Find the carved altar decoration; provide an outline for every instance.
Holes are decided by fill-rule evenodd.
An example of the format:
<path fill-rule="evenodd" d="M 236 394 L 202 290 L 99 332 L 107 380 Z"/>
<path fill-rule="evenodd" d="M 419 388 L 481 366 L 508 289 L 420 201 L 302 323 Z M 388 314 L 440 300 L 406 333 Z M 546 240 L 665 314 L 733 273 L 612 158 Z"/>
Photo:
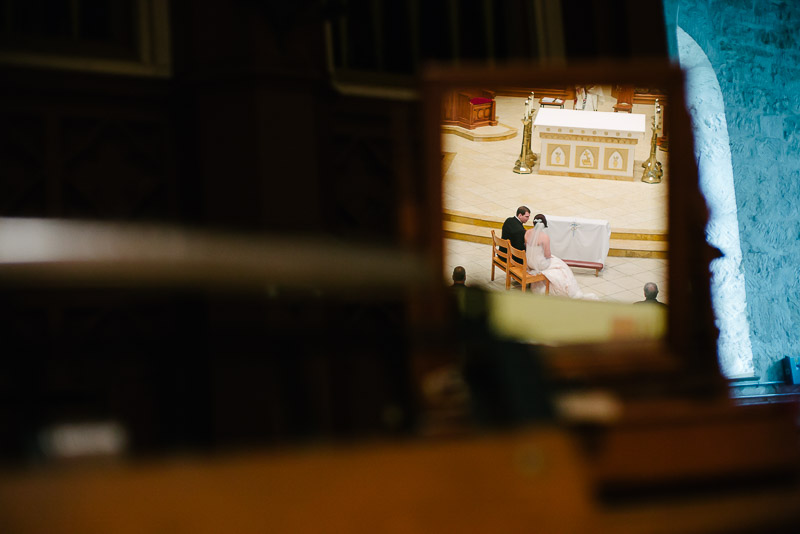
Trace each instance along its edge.
<path fill-rule="evenodd" d="M 496 119 L 496 104 L 493 91 L 478 89 L 465 89 L 457 91 L 449 91 L 444 98 L 442 124 L 458 126 L 471 130 L 483 126 L 496 126 L 498 123 Z"/>
<path fill-rule="evenodd" d="M 532 123 L 533 113 L 534 93 L 532 92 L 525 103 L 525 111 L 522 118 L 523 128 L 523 135 L 520 155 L 515 164 L 513 171 L 519 174 L 529 174 L 533 172 L 533 168 L 536 162 L 537 157 L 533 152 L 531 145 L 532 135 Z"/>
<path fill-rule="evenodd" d="M 634 181 L 634 160 L 635 148 L 645 131 L 645 115 L 628 113 L 601 112 L 585 113 L 579 111 L 547 108 L 543 108 L 538 111 L 534 122 L 541 141 L 541 154 L 539 174 L 546 174 Z"/>

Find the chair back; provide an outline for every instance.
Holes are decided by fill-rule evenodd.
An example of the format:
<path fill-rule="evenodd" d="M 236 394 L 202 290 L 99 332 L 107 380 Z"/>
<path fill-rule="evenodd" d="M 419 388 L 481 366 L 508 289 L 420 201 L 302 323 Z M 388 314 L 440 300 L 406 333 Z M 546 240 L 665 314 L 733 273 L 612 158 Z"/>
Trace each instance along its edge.
<path fill-rule="evenodd" d="M 506 264 L 508 263 L 508 252 L 510 248 L 510 244 L 509 240 L 500 238 L 496 236 L 495 230 L 491 230 L 492 239 L 493 243 L 493 250 L 492 254 L 493 260 L 498 260 Z M 505 248 L 505 252 L 501 249 Z"/>
<path fill-rule="evenodd" d="M 508 249 L 510 257 L 510 266 L 516 268 L 521 268 L 523 273 L 528 273 L 526 254 L 525 250 L 519 250 L 509 244 Z"/>

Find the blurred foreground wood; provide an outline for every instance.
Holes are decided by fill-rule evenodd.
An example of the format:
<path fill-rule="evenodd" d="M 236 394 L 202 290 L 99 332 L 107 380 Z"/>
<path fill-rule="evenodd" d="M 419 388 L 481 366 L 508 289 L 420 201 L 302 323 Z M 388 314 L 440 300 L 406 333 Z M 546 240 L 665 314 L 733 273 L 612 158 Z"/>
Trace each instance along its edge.
<path fill-rule="evenodd" d="M 744 458 L 768 456 L 776 434 L 731 442 L 729 433 L 712 430 L 705 434 L 695 423 L 705 417 L 713 426 L 741 430 L 754 415 L 752 410 L 739 418 L 736 410 L 687 416 L 684 410 L 667 410 L 648 419 L 656 433 L 641 427 L 640 413 L 609 428 L 594 454 L 581 454 L 577 437 L 563 429 L 547 428 L 436 440 L 329 445 L 217 457 L 182 457 L 132 464 L 72 464 L 30 472 L 6 472 L 0 479 L 0 532 L 18 534 L 51 533 L 117 533 L 168 532 L 173 534 L 334 532 L 406 534 L 455 532 L 462 533 L 645 533 L 792 532 L 800 519 L 800 487 L 791 476 L 782 483 L 726 483 L 723 475 L 737 473 Z M 615 467 L 623 480 L 642 482 L 641 490 L 626 501 L 607 503 L 598 492 L 604 482 L 619 480 Z M 779 432 L 788 443 L 778 451 L 777 460 L 760 462 L 796 471 L 796 442 L 790 432 Z M 703 481 L 718 447 L 726 447 L 725 460 L 713 469 L 723 482 L 699 492 L 692 487 L 695 474 Z M 786 420 L 767 407 L 765 427 L 785 427 Z M 747 466 L 755 474 L 766 472 L 757 462 Z M 689 437 L 706 441 L 699 448 L 686 441 Z M 679 481 L 665 492 L 658 485 Z"/>
<path fill-rule="evenodd" d="M 563 431 L 542 429 L 483 437 L 420 442 L 297 449 L 284 453 L 256 453 L 220 459 L 181 458 L 148 464 L 59 470 L 34 474 L 7 474 L 0 479 L 0 532 L 18 534 L 41 533 L 121 534 L 168 532 L 174 534 L 343 532 L 373 534 L 525 532 L 585 533 L 593 515 L 587 481 L 576 449 Z"/>

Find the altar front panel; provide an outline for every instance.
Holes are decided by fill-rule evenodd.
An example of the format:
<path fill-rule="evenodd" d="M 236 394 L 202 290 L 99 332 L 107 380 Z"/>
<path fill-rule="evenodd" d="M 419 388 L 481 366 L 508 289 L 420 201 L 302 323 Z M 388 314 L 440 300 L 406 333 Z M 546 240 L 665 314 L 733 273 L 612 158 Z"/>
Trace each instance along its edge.
<path fill-rule="evenodd" d="M 635 147 L 644 134 L 645 115 L 640 114 L 629 114 L 552 109 L 539 109 L 534 124 L 541 140 L 541 152 L 539 162 L 539 173 L 599 178 L 634 180 Z"/>

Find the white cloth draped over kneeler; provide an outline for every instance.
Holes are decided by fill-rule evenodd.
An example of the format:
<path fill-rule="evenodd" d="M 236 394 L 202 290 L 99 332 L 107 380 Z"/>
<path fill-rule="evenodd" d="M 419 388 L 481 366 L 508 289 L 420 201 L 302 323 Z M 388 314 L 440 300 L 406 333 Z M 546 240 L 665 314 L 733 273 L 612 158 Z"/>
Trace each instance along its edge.
<path fill-rule="evenodd" d="M 565 260 L 574 260 L 599 263 L 605 265 L 610 245 L 610 239 L 611 231 L 609 222 L 605 220 L 558 216 L 547 214 L 548 226 L 547 232 L 550 237 L 550 243 L 551 253 Z"/>

